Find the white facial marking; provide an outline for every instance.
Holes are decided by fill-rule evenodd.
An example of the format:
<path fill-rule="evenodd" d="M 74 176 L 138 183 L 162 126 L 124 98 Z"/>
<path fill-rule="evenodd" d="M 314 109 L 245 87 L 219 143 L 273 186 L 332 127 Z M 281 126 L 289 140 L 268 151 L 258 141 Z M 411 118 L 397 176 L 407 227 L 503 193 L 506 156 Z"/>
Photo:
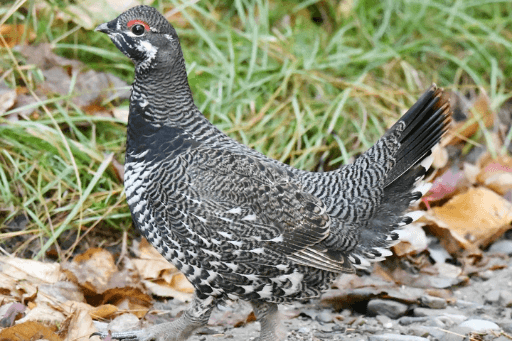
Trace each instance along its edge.
<path fill-rule="evenodd" d="M 138 69 L 147 69 L 155 58 L 158 51 L 158 49 L 153 45 L 149 42 L 144 40 L 139 42 L 136 46 L 137 50 L 141 51 L 141 52 L 145 53 L 145 57 L 144 61 L 140 62 L 137 66 Z"/>

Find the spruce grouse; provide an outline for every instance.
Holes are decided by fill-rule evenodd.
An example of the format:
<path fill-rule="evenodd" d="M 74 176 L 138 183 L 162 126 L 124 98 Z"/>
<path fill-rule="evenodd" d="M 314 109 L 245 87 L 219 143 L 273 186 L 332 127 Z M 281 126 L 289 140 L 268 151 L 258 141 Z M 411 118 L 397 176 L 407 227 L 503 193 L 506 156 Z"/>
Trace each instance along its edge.
<path fill-rule="evenodd" d="M 442 90 L 433 85 L 373 146 L 353 163 L 334 171 L 322 173 L 299 170 L 270 158 L 228 137 L 209 122 L 195 106 L 189 85 L 182 52 L 176 31 L 158 11 L 149 6 L 138 6 L 128 10 L 112 21 L 99 25 L 96 30 L 107 34 L 118 48 L 135 63 L 135 75 L 130 102 L 124 184 L 128 202 L 135 225 L 150 243 L 169 261 L 182 271 L 195 288 L 195 296 L 190 308 L 174 321 L 137 331 L 114 333 L 113 339 L 146 340 L 186 340 L 197 328 L 206 324 L 213 308 L 222 301 L 240 299 L 250 302 L 261 325 L 259 341 L 277 341 L 277 304 L 319 296 L 339 274 L 351 272 L 392 254 L 388 249 L 398 238 L 397 228 L 412 222 L 418 215 L 404 212 L 425 193 L 426 186 L 418 186 L 432 161 L 431 150 L 440 140 L 450 122 L 450 108 Z"/>

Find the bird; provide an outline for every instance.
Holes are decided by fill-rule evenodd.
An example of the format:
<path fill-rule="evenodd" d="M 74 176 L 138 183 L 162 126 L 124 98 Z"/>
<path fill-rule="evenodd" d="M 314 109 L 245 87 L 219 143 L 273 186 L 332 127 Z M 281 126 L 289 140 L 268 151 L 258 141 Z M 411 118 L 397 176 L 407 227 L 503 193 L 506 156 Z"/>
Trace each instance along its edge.
<path fill-rule="evenodd" d="M 250 302 L 260 326 L 258 341 L 274 341 L 279 339 L 278 304 L 317 298 L 340 275 L 364 268 L 391 255 L 390 247 L 399 241 L 400 228 L 414 221 L 420 214 L 408 210 L 429 190 L 423 179 L 433 160 L 432 149 L 449 129 L 451 113 L 449 100 L 444 90 L 433 84 L 401 118 L 380 137 L 375 144 L 351 163 L 329 172 L 314 172 L 298 169 L 270 158 L 229 137 L 207 120 L 195 104 L 189 84 L 182 50 L 176 30 L 154 7 L 140 5 L 127 10 L 114 19 L 98 26 L 95 30 L 107 34 L 116 47 L 134 62 L 135 74 L 131 90 L 127 135 L 124 181 L 125 192 L 134 225 L 154 248 L 186 276 L 195 289 L 191 304 L 180 317 L 172 321 L 134 331 L 117 332 L 110 335 L 112 339 L 148 341 L 183 341 L 207 323 L 213 308 L 228 301 L 239 300 Z M 109 335 L 104 332 L 94 334 L 106 339 Z"/>

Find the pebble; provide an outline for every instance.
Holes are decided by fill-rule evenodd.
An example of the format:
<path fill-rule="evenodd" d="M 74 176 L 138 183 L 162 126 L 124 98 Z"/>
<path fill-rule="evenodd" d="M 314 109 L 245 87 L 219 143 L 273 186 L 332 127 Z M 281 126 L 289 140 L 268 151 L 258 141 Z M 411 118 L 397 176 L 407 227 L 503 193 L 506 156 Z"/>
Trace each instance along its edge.
<path fill-rule="evenodd" d="M 298 332 L 302 334 L 305 334 L 310 332 L 310 328 L 308 327 L 302 327 L 298 329 Z"/>
<path fill-rule="evenodd" d="M 440 340 L 445 341 L 460 341 L 469 340 L 466 338 L 461 337 L 467 335 L 471 332 L 471 329 L 463 327 L 453 327 L 455 328 L 450 328 L 449 333 L 446 333 L 445 337 Z"/>
<path fill-rule="evenodd" d="M 490 253 L 500 253 L 505 254 L 512 255 L 512 240 L 502 240 L 498 241 L 493 244 L 492 245 L 488 251 Z"/>
<path fill-rule="evenodd" d="M 453 314 L 455 315 L 460 313 L 455 309 L 451 308 L 443 309 L 433 309 L 427 308 L 417 307 L 413 309 L 414 316 L 418 317 L 429 316 L 440 316 L 449 314 Z"/>
<path fill-rule="evenodd" d="M 494 271 L 490 270 L 487 270 L 480 273 L 479 272 L 479 277 L 485 280 L 487 280 L 491 279 L 494 275 Z"/>
<path fill-rule="evenodd" d="M 458 314 L 450 314 L 446 313 L 439 317 L 439 318 L 444 321 L 447 319 L 452 322 L 450 323 L 445 322 L 445 324 L 450 325 L 459 324 L 468 319 L 468 317 L 464 315 Z"/>
<path fill-rule="evenodd" d="M 427 338 L 415 336 L 407 335 L 393 334 L 387 333 L 389 334 L 374 335 L 370 335 L 368 338 L 369 341 L 429 341 Z"/>
<path fill-rule="evenodd" d="M 409 325 L 415 323 L 421 323 L 425 322 L 429 320 L 429 317 L 424 316 L 422 317 L 414 317 L 404 316 L 399 319 L 399 323 L 404 326 Z"/>
<path fill-rule="evenodd" d="M 500 298 L 500 290 L 492 290 L 488 292 L 487 292 L 484 297 L 486 303 L 495 304 L 496 304 L 499 302 Z"/>
<path fill-rule="evenodd" d="M 393 325 L 392 321 L 388 316 L 382 315 L 377 315 L 376 317 L 377 321 L 379 321 L 382 325 L 384 328 L 389 329 L 393 327 Z"/>
<path fill-rule="evenodd" d="M 318 322 L 325 323 L 329 323 L 333 321 L 333 317 L 330 311 L 331 310 L 324 310 L 318 314 L 315 318 Z"/>
<path fill-rule="evenodd" d="M 446 334 L 447 333 L 437 328 L 428 327 L 424 326 L 411 326 L 409 330 L 411 334 L 415 335 L 416 336 L 426 337 L 431 336 L 436 339 L 440 340 L 444 340 Z"/>
<path fill-rule="evenodd" d="M 423 306 L 434 309 L 443 309 L 447 307 L 447 303 L 445 299 L 433 296 L 427 295 L 425 295 L 420 297 L 420 301 Z"/>
<path fill-rule="evenodd" d="M 500 330 L 500 328 L 496 323 L 489 321 L 485 320 L 472 319 L 465 321 L 460 324 L 459 327 L 465 327 L 477 332 L 489 330 Z"/>
<path fill-rule="evenodd" d="M 500 290 L 500 305 L 504 307 L 512 307 L 512 293 L 509 291 L 502 290 L 501 292 Z"/>
<path fill-rule="evenodd" d="M 478 303 L 464 300 L 458 299 L 455 304 L 456 307 L 459 308 L 475 308 L 481 306 Z"/>
<path fill-rule="evenodd" d="M 504 332 L 509 333 L 507 334 L 512 334 L 512 323 L 507 324 L 503 325 L 503 328 Z"/>
<path fill-rule="evenodd" d="M 375 315 L 384 315 L 389 317 L 393 319 L 396 319 L 404 315 L 408 309 L 408 306 L 404 304 L 389 300 L 376 299 L 369 301 L 367 309 L 370 314 Z"/>

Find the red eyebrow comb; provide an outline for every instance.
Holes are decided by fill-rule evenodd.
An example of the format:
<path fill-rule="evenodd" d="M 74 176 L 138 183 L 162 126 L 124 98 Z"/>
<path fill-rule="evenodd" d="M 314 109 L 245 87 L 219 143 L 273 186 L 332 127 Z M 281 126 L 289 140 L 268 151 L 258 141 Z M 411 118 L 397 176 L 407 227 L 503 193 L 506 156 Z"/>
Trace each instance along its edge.
<path fill-rule="evenodd" d="M 148 32 L 150 29 L 149 25 L 145 22 L 141 20 L 139 20 L 135 19 L 137 20 L 132 20 L 127 23 L 127 27 L 130 28 L 135 25 L 138 24 L 143 25 Z"/>

